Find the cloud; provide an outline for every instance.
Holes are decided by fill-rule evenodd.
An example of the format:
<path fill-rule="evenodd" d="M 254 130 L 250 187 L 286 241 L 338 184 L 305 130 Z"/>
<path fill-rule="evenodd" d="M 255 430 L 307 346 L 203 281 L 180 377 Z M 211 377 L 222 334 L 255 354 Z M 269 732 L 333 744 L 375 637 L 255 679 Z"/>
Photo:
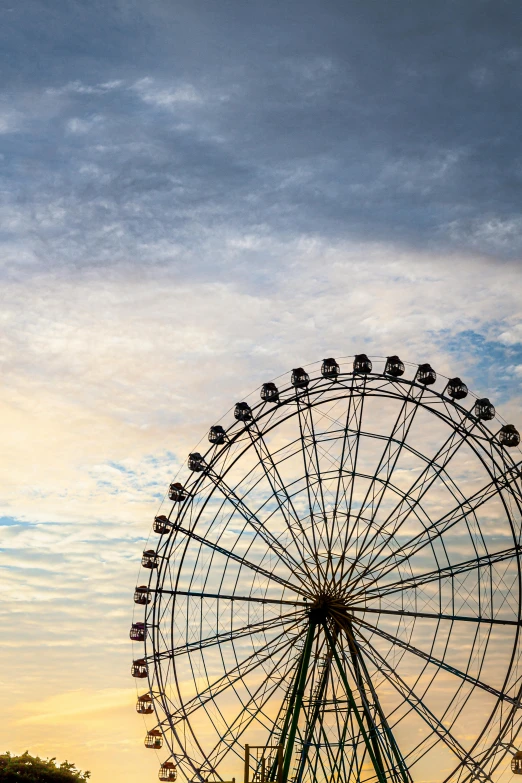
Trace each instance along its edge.
<path fill-rule="evenodd" d="M 15 133 L 21 130 L 23 116 L 20 112 L 10 109 L 0 110 L 0 134 L 10 134 Z"/>
<path fill-rule="evenodd" d="M 123 80 L 114 80 L 99 84 L 85 84 L 78 80 L 67 83 L 60 87 L 50 87 L 45 91 L 49 95 L 65 95 L 69 94 L 86 95 L 99 95 L 107 93 L 123 86 Z"/>
<path fill-rule="evenodd" d="M 404 48 L 401 31 L 408 14 L 399 8 L 393 20 L 380 2 L 351 15 L 336 5 L 326 16 L 310 6 L 299 14 L 304 38 L 294 39 L 286 22 L 277 26 L 267 49 L 254 31 L 267 28 L 280 12 L 270 6 L 263 21 L 254 9 L 233 15 L 233 24 L 218 27 L 209 12 L 196 13 L 184 6 L 184 23 L 178 28 L 170 9 L 155 1 L 142 25 L 133 13 L 114 10 L 107 19 L 107 29 L 98 29 L 95 13 L 81 12 L 82 22 L 64 12 L 54 34 L 75 37 L 72 27 L 96 28 L 104 52 L 96 63 L 79 59 L 59 79 L 59 59 L 40 46 L 56 69 L 25 75 L 17 90 L 3 92 L 17 121 L 5 119 L 6 129 L 30 131 L 31 145 L 22 133 L 11 147 L 5 182 L 34 154 L 39 163 L 21 183 L 23 199 L 16 199 L 4 188 L 5 209 L 18 215 L 18 229 L 11 223 L 10 241 L 15 243 L 20 257 L 40 259 L 40 263 L 115 264 L 124 259 L 151 263 L 147 248 L 170 248 L 171 261 L 181 249 L 198 254 L 207 235 L 267 232 L 281 241 L 293 235 L 339 241 L 382 242 L 401 250 L 479 254 L 495 259 L 518 259 L 521 251 L 519 152 L 515 143 L 516 112 L 504 112 L 504 105 L 518 106 L 519 83 L 512 77 L 517 44 L 505 19 L 490 19 L 485 6 L 477 17 L 467 3 L 458 12 L 447 3 L 436 20 L 426 9 L 417 9 L 418 31 Z M 133 36 L 132 68 L 118 26 Z M 154 30 L 154 59 L 143 54 L 147 33 Z M 459 56 L 441 58 L 438 51 L 446 46 Z M 50 137 L 58 157 L 44 154 Z M 488 47 L 481 46 L 487 18 Z"/>
<path fill-rule="evenodd" d="M 183 84 L 173 87 L 162 88 L 155 85 L 154 81 L 151 77 L 146 77 L 137 81 L 132 87 L 143 101 L 156 107 L 171 109 L 176 108 L 181 104 L 199 104 L 203 102 L 203 97 L 192 84 Z"/>

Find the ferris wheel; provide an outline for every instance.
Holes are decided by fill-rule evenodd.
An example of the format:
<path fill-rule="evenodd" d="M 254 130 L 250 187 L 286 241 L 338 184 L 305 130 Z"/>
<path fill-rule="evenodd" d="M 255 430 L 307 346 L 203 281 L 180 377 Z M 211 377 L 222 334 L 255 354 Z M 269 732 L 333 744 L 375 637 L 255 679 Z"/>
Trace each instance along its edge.
<path fill-rule="evenodd" d="M 247 783 L 269 783 L 457 781 L 497 781 L 522 772 L 522 756 L 516 742 L 522 719 L 521 569 L 522 499 L 520 436 L 514 426 L 500 421 L 490 400 L 473 396 L 460 378 L 441 378 L 429 364 L 405 365 L 397 356 L 371 360 L 364 354 L 337 361 L 331 358 L 263 385 L 258 394 L 236 404 L 232 416 L 210 427 L 207 446 L 191 453 L 185 469 L 170 486 L 168 500 L 152 526 L 157 540 L 141 559 L 149 581 L 136 588 L 134 599 L 145 615 L 133 623 L 130 635 L 136 644 L 131 674 L 149 685 L 138 697 L 137 711 L 147 716 L 146 748 L 161 750 L 159 780 L 220 781 L 236 778 Z"/>

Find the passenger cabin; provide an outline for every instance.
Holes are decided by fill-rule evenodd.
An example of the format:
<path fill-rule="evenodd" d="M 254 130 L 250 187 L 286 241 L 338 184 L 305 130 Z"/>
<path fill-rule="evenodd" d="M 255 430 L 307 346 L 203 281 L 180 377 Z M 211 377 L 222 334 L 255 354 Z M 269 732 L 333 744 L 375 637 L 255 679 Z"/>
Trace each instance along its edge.
<path fill-rule="evenodd" d="M 226 433 L 224 429 L 221 425 L 215 425 L 210 428 L 208 435 L 208 441 L 214 445 L 224 445 L 226 438 Z"/>
<path fill-rule="evenodd" d="M 321 368 L 321 374 L 325 379 L 336 380 L 340 372 L 340 368 L 338 364 L 335 359 L 330 357 L 323 360 Z"/>
<path fill-rule="evenodd" d="M 188 497 L 188 493 L 180 482 L 175 482 L 170 485 L 169 490 L 169 499 L 174 502 L 182 502 Z"/>
<path fill-rule="evenodd" d="M 134 603 L 141 605 L 148 605 L 151 601 L 151 591 L 147 586 L 143 585 L 135 587 L 134 598 Z"/>
<path fill-rule="evenodd" d="M 358 354 L 360 355 L 355 355 L 353 365 L 353 370 L 355 373 L 366 374 L 370 373 L 372 370 L 372 363 L 366 354 Z"/>
<path fill-rule="evenodd" d="M 508 424 L 503 426 L 500 430 L 498 434 L 498 439 L 501 445 L 507 447 L 517 447 L 520 443 L 520 435 L 517 429 L 512 425 Z"/>
<path fill-rule="evenodd" d="M 405 370 L 404 364 L 396 354 L 391 356 L 387 357 L 385 368 L 385 373 L 395 378 L 400 377 L 404 374 Z"/>
<path fill-rule="evenodd" d="M 154 550 L 147 550 L 143 552 L 141 563 L 143 567 L 149 569 L 153 569 L 158 568 L 159 562 L 159 557 Z"/>
<path fill-rule="evenodd" d="M 153 525 L 153 529 L 155 533 L 162 535 L 167 533 L 172 529 L 172 525 L 168 518 L 164 515 L 160 515 L 155 517 Z M 169 496 L 170 498 L 170 491 Z M 171 487 L 172 490 L 172 484 Z"/>
<path fill-rule="evenodd" d="M 293 368 L 291 375 L 291 381 L 292 385 L 296 388 L 306 388 L 309 384 L 310 379 L 308 373 L 302 368 Z"/>
<path fill-rule="evenodd" d="M 513 756 L 511 760 L 511 769 L 513 773 L 518 775 L 522 775 L 522 751 L 517 751 Z"/>
<path fill-rule="evenodd" d="M 146 630 L 144 622 L 137 622 L 132 624 L 129 635 L 131 640 L 136 641 L 140 641 L 140 642 L 145 640 L 145 636 Z"/>
<path fill-rule="evenodd" d="M 252 418 L 252 411 L 248 403 L 244 402 L 239 402 L 235 404 L 234 413 L 234 417 L 239 421 L 250 421 Z"/>
<path fill-rule="evenodd" d="M 146 661 L 142 658 L 143 659 L 137 659 L 133 661 L 131 669 L 131 673 L 132 677 L 140 679 L 145 679 L 148 675 L 148 669 Z"/>
<path fill-rule="evenodd" d="M 277 402 L 279 399 L 279 392 L 277 386 L 272 382 L 267 382 L 262 385 L 260 392 L 260 396 L 263 401 L 268 402 Z"/>
<path fill-rule="evenodd" d="M 482 398 L 476 401 L 473 411 L 476 417 L 480 420 L 488 421 L 493 419 L 495 416 L 495 409 L 493 405 L 488 398 Z"/>
<path fill-rule="evenodd" d="M 420 383 L 426 386 L 431 385 L 436 381 L 437 377 L 436 373 L 429 363 L 418 365 L 418 369 L 416 375 L 416 380 Z"/>
<path fill-rule="evenodd" d="M 144 743 L 146 748 L 158 750 L 162 747 L 163 743 L 162 732 L 158 729 L 153 729 L 148 731 L 145 737 Z"/>
<path fill-rule="evenodd" d="M 468 389 L 466 385 L 458 376 L 449 380 L 446 389 L 448 396 L 455 400 L 461 400 L 465 398 L 468 394 Z"/>
<path fill-rule="evenodd" d="M 153 711 L 152 697 L 147 693 L 138 697 L 136 704 L 136 711 L 141 714 L 151 714 Z"/>
<path fill-rule="evenodd" d="M 196 472 L 203 472 L 205 465 L 204 460 L 201 454 L 197 452 L 189 454 L 187 463 L 189 470 Z"/>
<path fill-rule="evenodd" d="M 162 764 L 159 771 L 158 776 L 160 781 L 175 781 L 177 777 L 177 772 L 176 765 L 172 762 L 167 761 Z"/>

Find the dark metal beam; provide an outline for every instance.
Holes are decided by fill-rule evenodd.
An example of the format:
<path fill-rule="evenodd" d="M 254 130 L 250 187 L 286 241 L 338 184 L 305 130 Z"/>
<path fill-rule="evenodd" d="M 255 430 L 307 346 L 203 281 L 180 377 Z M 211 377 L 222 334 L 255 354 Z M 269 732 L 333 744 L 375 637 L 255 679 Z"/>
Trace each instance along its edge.
<path fill-rule="evenodd" d="M 307 602 L 291 600 L 263 598 L 250 596 L 229 595 L 217 593 L 211 593 L 194 591 L 170 590 L 162 588 L 150 591 L 153 592 L 174 596 L 178 596 L 191 597 L 203 599 L 215 599 L 235 601 L 236 600 L 266 604 L 273 604 L 299 606 L 305 608 L 311 606 Z"/>
<path fill-rule="evenodd" d="M 306 681 L 308 673 L 308 668 L 316 626 L 316 622 L 312 614 L 309 618 L 309 623 L 299 666 L 299 674 L 295 696 L 295 701 L 293 707 L 292 717 L 289 728 L 288 738 L 284 754 L 282 777 L 282 783 L 287 783 L 299 717 L 301 711 L 303 700 Z"/>
<path fill-rule="evenodd" d="M 347 612 L 368 612 L 376 614 L 382 614 L 398 616 L 408 616 L 429 619 L 452 621 L 460 621 L 476 623 L 485 623 L 495 625 L 500 625 L 518 627 L 522 624 L 520 620 L 505 620 L 494 618 L 453 615 L 440 613 L 418 612 L 403 610 L 395 610 L 348 605 Z"/>
<path fill-rule="evenodd" d="M 340 659 L 334 642 L 326 621 L 323 621 L 323 628 L 329 644 L 331 652 L 334 658 L 352 710 L 355 716 L 367 750 L 380 783 L 386 783 L 386 773 L 382 765 L 382 761 L 380 762 L 375 753 L 372 742 L 365 729 L 362 717 L 361 717 L 346 675 L 346 673 Z"/>

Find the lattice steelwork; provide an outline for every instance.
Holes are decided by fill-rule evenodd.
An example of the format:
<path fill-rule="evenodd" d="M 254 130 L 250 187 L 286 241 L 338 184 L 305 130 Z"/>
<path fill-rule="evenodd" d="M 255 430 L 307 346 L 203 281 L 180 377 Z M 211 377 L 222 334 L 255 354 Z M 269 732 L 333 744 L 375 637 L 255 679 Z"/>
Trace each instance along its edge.
<path fill-rule="evenodd" d="M 155 520 L 155 547 L 144 555 L 143 584 L 136 593 L 144 628 L 134 623 L 136 671 L 147 673 L 154 714 L 148 730 L 161 729 L 168 758 L 188 781 L 242 777 L 245 745 L 283 748 L 280 766 L 264 761 L 263 772 L 251 765 L 249 780 L 316 781 L 498 781 L 516 752 L 521 716 L 521 468 L 518 431 L 499 420 L 489 400 L 477 400 L 459 378 L 440 378 L 429 365 L 404 365 L 398 357 L 371 360 L 363 354 L 344 360 L 328 359 L 263 386 L 261 392 L 234 407 L 235 415 L 212 426 L 208 448 L 200 444 L 170 490 L 171 502 Z"/>

